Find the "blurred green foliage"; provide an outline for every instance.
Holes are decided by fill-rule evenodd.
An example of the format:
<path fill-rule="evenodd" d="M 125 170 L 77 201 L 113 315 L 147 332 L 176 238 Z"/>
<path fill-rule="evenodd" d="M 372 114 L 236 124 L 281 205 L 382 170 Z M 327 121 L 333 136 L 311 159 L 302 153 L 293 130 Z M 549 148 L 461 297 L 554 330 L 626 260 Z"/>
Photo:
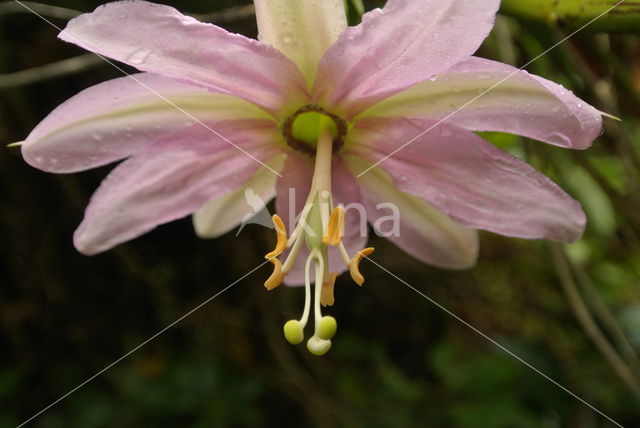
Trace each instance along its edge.
<path fill-rule="evenodd" d="M 339 277 L 333 313 L 340 325 L 332 351 L 324 358 L 311 357 L 302 347 L 290 347 L 282 338 L 281 325 L 299 311 L 301 290 L 282 287 L 270 294 L 261 287 L 269 268 L 260 269 L 39 416 L 31 425 L 44 427 L 237 426 L 286 426 L 607 427 L 611 423 L 373 265 L 363 263 L 368 283 L 361 289 Z M 637 35 L 582 32 L 529 66 L 528 70 L 564 84 L 597 108 L 621 118 L 622 122 L 607 120 L 604 135 L 587 152 L 569 152 L 515 136 L 487 133 L 483 136 L 546 173 L 583 203 L 590 221 L 584 240 L 556 251 L 544 242 L 509 239 L 483 232 L 480 262 L 473 271 L 449 272 L 422 265 L 380 238 L 372 238 L 376 261 L 623 425 L 640 426 L 640 402 L 604 356 L 589 330 L 574 316 L 575 302 L 567 299 L 560 269 L 566 264 L 597 327 L 637 380 L 639 372 L 635 353 L 640 347 L 640 63 L 640 45 Z M 0 426 L 15 426 L 47 406 L 258 265 L 274 237 L 258 226 L 248 226 L 237 239 L 232 234 L 210 242 L 196 239 L 189 219 L 175 222 L 105 254 L 90 258 L 75 253 L 70 240 L 91 193 L 110 168 L 78 174 L 54 176 L 27 167 L 16 148 L 0 151 Z M 0 142 L 20 141 L 54 106 L 92 84 L 120 76 L 118 70 L 97 61 L 79 71 L 0 88 Z M 81 50 L 56 39 L 56 30 L 32 14 L 3 12 L 0 6 L 0 83 L 7 75 L 84 54 Z M 522 66 L 568 34 L 559 23 L 501 16 L 479 55 Z M 248 2 L 196 1 L 166 2 L 195 14 L 205 14 Z M 252 16 L 221 21 L 224 28 L 255 37 L 256 27 Z M 98 1 L 68 0 L 63 6 L 82 11 L 94 10 Z M 384 2 L 363 2 L 367 10 Z M 64 19 L 51 18 L 63 27 Z"/>
<path fill-rule="evenodd" d="M 519 18 L 547 22 L 552 25 L 575 30 L 584 27 L 587 32 L 602 31 L 616 33 L 620 32 L 627 33 L 640 33 L 640 10 L 637 2 L 625 0 L 503 0 L 501 6 L 502 12 Z"/>

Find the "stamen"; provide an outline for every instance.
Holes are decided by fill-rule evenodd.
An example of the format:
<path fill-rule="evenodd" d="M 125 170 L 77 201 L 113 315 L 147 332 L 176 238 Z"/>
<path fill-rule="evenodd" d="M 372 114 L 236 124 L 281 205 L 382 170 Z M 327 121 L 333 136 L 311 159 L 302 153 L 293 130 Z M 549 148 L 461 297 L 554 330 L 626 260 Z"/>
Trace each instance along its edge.
<path fill-rule="evenodd" d="M 322 231 L 321 235 L 325 235 L 328 229 L 328 225 L 331 213 L 331 205 L 332 207 L 331 198 L 331 192 L 325 189 L 319 192 L 319 198 L 318 198 L 320 214 L 321 219 Z"/>
<path fill-rule="evenodd" d="M 295 242 L 283 266 L 283 272 L 286 276 L 292 269 L 297 258 L 301 248 L 304 241 L 302 237 Z"/>
<path fill-rule="evenodd" d="M 307 258 L 305 265 L 305 302 L 304 306 L 303 315 L 300 321 L 304 328 L 308 320 L 310 311 L 311 297 L 311 289 L 310 272 L 311 262 L 315 257 L 315 252 L 311 252 Z"/>
<path fill-rule="evenodd" d="M 307 342 L 307 348 L 311 354 L 319 356 L 324 355 L 331 347 L 331 341 L 328 339 L 323 337 L 319 334 L 322 324 L 322 317 L 320 307 L 320 299 L 323 281 L 325 266 L 325 257 L 327 253 L 326 248 L 321 252 L 315 248 L 312 253 L 316 255 L 315 274 L 315 309 L 314 313 L 315 323 L 315 329 L 314 334 Z M 330 332 L 330 329 L 326 328 L 322 332 Z"/>
<path fill-rule="evenodd" d="M 323 237 L 323 244 L 328 245 L 337 246 L 341 241 L 344 234 L 344 225 L 345 211 L 344 207 L 340 206 L 336 206 L 331 213 L 328 223 L 328 225 L 324 232 Z"/>
<path fill-rule="evenodd" d="M 329 306 L 333 306 L 335 301 L 334 296 L 334 287 L 336 279 L 338 275 L 337 273 L 331 272 L 325 280 L 322 285 L 321 298 L 320 300 L 323 307 Z"/>
<path fill-rule="evenodd" d="M 303 233 L 307 223 L 306 222 L 307 217 L 313 205 L 309 199 L 313 200 L 311 199 L 311 193 L 300 215 L 298 222 L 290 236 L 287 243 L 287 247 L 291 247 L 301 233 Z"/>
<path fill-rule="evenodd" d="M 342 242 L 340 242 L 338 246 L 339 251 L 340 255 L 345 263 L 347 267 L 350 267 L 351 259 L 348 254 Z"/>
<path fill-rule="evenodd" d="M 307 258 L 305 265 L 305 302 L 302 316 L 300 320 L 290 320 L 284 325 L 283 329 L 286 340 L 290 343 L 294 345 L 301 343 L 304 339 L 304 328 L 308 320 L 310 309 L 311 292 L 310 291 L 311 284 L 310 283 L 310 265 L 315 256 L 313 251 Z"/>
<path fill-rule="evenodd" d="M 281 284 L 284 277 L 282 270 L 282 264 L 278 258 L 274 257 L 268 259 L 274 264 L 274 269 L 270 277 L 265 281 L 264 285 L 268 291 L 270 291 L 276 288 Z"/>
<path fill-rule="evenodd" d="M 277 237 L 277 241 L 276 246 L 274 250 L 265 255 L 265 258 L 270 259 L 276 257 L 282 253 L 287 247 L 287 243 L 286 228 L 281 218 L 277 214 L 273 214 L 272 218 L 276 231 Z"/>
<path fill-rule="evenodd" d="M 359 251 L 355 254 L 351 260 L 349 268 L 350 268 L 350 273 L 353 280 L 360 286 L 364 283 L 364 278 L 359 270 L 359 264 L 361 260 L 365 257 L 369 255 L 374 251 L 374 247 L 369 247 Z"/>
<path fill-rule="evenodd" d="M 325 247 L 325 251 L 321 252 L 317 249 L 312 252 L 316 254 L 315 273 L 315 298 L 314 313 L 316 328 L 317 329 L 318 324 L 322 316 L 320 307 L 321 293 L 323 286 L 324 278 L 325 262 L 324 257 L 327 252 Z"/>

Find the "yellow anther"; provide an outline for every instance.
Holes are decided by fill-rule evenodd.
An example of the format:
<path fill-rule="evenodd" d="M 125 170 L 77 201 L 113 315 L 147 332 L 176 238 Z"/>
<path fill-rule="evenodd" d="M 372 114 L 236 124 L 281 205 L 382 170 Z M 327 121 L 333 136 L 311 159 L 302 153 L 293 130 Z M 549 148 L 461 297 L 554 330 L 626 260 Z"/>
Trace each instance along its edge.
<path fill-rule="evenodd" d="M 274 264 L 274 268 L 273 272 L 269 278 L 265 281 L 264 285 L 269 292 L 274 289 L 280 285 L 284 277 L 282 269 L 282 264 L 278 258 L 273 257 L 268 260 Z"/>
<path fill-rule="evenodd" d="M 325 316 L 320 320 L 317 332 L 317 334 L 320 339 L 329 340 L 335 336 L 337 329 L 337 323 L 334 317 L 330 316 Z"/>
<path fill-rule="evenodd" d="M 336 279 L 338 275 L 337 273 L 331 272 L 325 280 L 323 281 L 320 300 L 322 306 L 326 307 L 327 306 L 333 306 L 335 301 L 334 296 L 334 287 Z"/>
<path fill-rule="evenodd" d="M 350 273 L 352 278 L 357 284 L 361 286 L 364 282 L 364 278 L 359 270 L 359 264 L 361 260 L 365 257 L 369 255 L 374 251 L 374 247 L 368 247 L 357 252 L 353 257 L 350 262 Z"/>
<path fill-rule="evenodd" d="M 323 234 L 323 243 L 326 245 L 330 245 L 335 246 L 340 244 L 343 235 L 344 227 L 345 210 L 343 206 L 336 206 L 333 210 L 330 216 L 327 227 Z"/>
<path fill-rule="evenodd" d="M 298 320 L 290 320 L 284 325 L 283 329 L 286 340 L 291 344 L 296 345 L 300 343 L 304 340 L 304 335 L 303 328 L 301 324 Z"/>
<path fill-rule="evenodd" d="M 281 218 L 277 214 L 273 214 L 272 218 L 276 231 L 277 237 L 277 241 L 275 249 L 264 256 L 267 259 L 271 259 L 278 256 L 280 254 L 287 248 L 287 237 L 286 228 Z"/>

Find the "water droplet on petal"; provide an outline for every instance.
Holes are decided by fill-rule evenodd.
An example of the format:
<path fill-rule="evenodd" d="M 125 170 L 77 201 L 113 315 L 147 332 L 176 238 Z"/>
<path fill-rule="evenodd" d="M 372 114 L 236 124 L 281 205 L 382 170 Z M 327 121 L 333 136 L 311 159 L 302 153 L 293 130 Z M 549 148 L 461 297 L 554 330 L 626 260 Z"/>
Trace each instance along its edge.
<path fill-rule="evenodd" d="M 294 37 L 289 33 L 284 33 L 281 37 L 281 42 L 285 45 L 291 45 L 293 42 L 294 41 Z"/>
<path fill-rule="evenodd" d="M 567 136 L 561 133 L 557 132 L 553 132 L 547 136 L 547 140 L 552 143 L 555 144 L 562 146 L 571 146 L 571 139 Z"/>
<path fill-rule="evenodd" d="M 151 52 L 147 50 L 139 50 L 134 52 L 127 57 L 127 61 L 134 64 L 141 64 L 144 62 Z"/>

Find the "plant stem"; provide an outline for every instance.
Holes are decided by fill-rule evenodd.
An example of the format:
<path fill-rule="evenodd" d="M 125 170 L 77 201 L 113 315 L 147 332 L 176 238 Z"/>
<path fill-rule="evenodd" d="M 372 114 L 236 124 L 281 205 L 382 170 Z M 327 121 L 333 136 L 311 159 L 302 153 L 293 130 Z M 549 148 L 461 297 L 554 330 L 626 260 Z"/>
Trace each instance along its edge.
<path fill-rule="evenodd" d="M 576 29 L 591 22 L 584 30 L 589 32 L 604 31 L 609 32 L 636 33 L 640 32 L 640 14 L 636 2 L 624 2 L 608 13 L 598 18 L 602 14 L 620 2 L 619 0 L 502 0 L 501 7 L 502 13 L 522 19 L 548 23 L 555 26 L 572 29 Z"/>
<path fill-rule="evenodd" d="M 588 335 L 618 376 L 626 385 L 633 394 L 640 400 L 640 385 L 631 370 L 610 343 L 593 318 L 588 308 L 581 297 L 564 254 L 558 244 L 551 244 L 551 250 L 557 273 L 566 296 L 578 321 L 587 335 Z"/>
<path fill-rule="evenodd" d="M 581 266 L 571 263 L 569 259 L 569 263 L 573 269 L 577 282 L 585 292 L 593 305 L 595 314 L 601 321 L 609 331 L 623 355 L 636 374 L 640 365 L 640 361 L 635 351 L 609 308 L 595 288 L 587 274 Z"/>
<path fill-rule="evenodd" d="M 92 53 L 81 55 L 56 62 L 12 73 L 4 74 L 0 74 L 0 89 L 10 88 L 23 86 L 81 72 L 106 63 L 103 59 Z"/>

